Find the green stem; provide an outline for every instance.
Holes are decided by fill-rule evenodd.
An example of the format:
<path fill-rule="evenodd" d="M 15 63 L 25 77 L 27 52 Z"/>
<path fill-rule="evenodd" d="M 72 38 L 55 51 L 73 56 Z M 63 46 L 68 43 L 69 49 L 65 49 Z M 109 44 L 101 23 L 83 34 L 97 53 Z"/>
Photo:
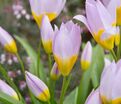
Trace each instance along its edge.
<path fill-rule="evenodd" d="M 117 56 L 119 60 L 120 58 L 120 46 L 117 46 Z"/>
<path fill-rule="evenodd" d="M 40 76 L 40 70 L 39 72 L 40 68 L 40 54 L 41 56 L 40 51 L 41 45 L 41 41 L 39 41 L 38 53 L 37 64 L 37 73 L 39 78 Z"/>
<path fill-rule="evenodd" d="M 117 61 L 117 57 L 114 51 L 115 50 L 112 50 L 110 51 L 115 61 Z"/>
<path fill-rule="evenodd" d="M 20 93 L 18 89 L 14 83 L 10 78 L 7 73 L 5 69 L 0 65 L 0 71 L 4 77 L 5 79 L 10 85 L 14 90 L 15 88 L 16 93 L 17 93 L 20 100 L 23 101 L 24 104 L 25 104 L 25 102 Z"/>
<path fill-rule="evenodd" d="M 69 76 L 68 80 L 67 77 L 64 77 L 63 80 L 62 88 L 60 98 L 60 103 L 58 104 L 63 104 L 64 97 L 68 87 L 71 79 L 71 76 Z"/>
<path fill-rule="evenodd" d="M 25 77 L 25 70 L 23 62 L 18 53 L 16 53 L 16 55 L 20 63 L 22 72 L 24 75 L 24 79 Z"/>
<path fill-rule="evenodd" d="M 52 66 L 52 64 L 51 55 L 49 53 L 48 57 L 49 61 L 49 74 L 50 74 Z"/>
<path fill-rule="evenodd" d="M 51 104 L 49 100 L 47 103 L 50 104 Z"/>

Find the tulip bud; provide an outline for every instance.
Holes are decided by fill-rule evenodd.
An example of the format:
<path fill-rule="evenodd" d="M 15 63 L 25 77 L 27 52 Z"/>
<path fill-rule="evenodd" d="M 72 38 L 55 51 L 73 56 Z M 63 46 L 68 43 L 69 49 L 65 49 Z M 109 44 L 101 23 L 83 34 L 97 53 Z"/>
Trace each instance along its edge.
<path fill-rule="evenodd" d="M 81 60 L 81 65 L 83 71 L 84 69 L 84 71 L 88 69 L 90 66 L 92 58 L 92 47 L 90 42 L 87 42 L 87 43 L 82 53 Z"/>
<path fill-rule="evenodd" d="M 3 46 L 5 49 L 6 50 L 11 53 L 15 53 L 13 54 L 17 53 L 17 49 L 16 44 L 14 40 L 10 35 L 9 33 L 5 31 L 1 26 L 0 28 L 0 42 Z"/>
<path fill-rule="evenodd" d="M 41 34 L 42 42 L 44 48 L 46 52 L 46 53 L 50 54 L 52 51 L 52 42 L 54 35 L 54 31 L 51 25 L 48 17 L 46 16 L 44 16 L 42 20 L 41 30 Z"/>
<path fill-rule="evenodd" d="M 32 93 L 40 100 L 46 102 L 50 100 L 50 93 L 48 88 L 44 83 L 44 82 L 34 75 L 26 71 L 25 74 L 26 72 L 26 81 L 29 88 Z"/>
<path fill-rule="evenodd" d="M 61 74 L 59 70 L 58 71 L 58 67 L 56 63 L 54 63 L 53 67 L 50 74 L 51 79 L 56 80 L 60 77 Z"/>
<path fill-rule="evenodd" d="M 1 79 L 0 82 L 0 91 L 1 91 L 6 94 L 16 99 L 17 100 L 19 100 L 17 93 L 7 84 L 3 81 Z"/>

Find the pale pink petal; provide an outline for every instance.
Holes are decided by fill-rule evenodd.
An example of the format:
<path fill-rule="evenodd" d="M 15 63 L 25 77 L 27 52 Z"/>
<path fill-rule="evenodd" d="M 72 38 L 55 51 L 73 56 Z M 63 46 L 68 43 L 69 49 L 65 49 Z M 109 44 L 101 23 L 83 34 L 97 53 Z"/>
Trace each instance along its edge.
<path fill-rule="evenodd" d="M 44 16 L 42 20 L 42 24 L 40 30 L 41 28 L 41 36 L 43 41 L 46 41 L 51 40 L 52 41 L 53 40 L 54 32 L 48 17 L 46 16 Z"/>
<path fill-rule="evenodd" d="M 88 98 L 87 99 L 85 103 L 86 104 L 102 104 L 99 92 L 99 89 L 95 90 L 97 91 L 92 91 Z"/>
<path fill-rule="evenodd" d="M 114 79 L 116 74 L 116 66 L 115 62 L 111 62 L 113 63 L 107 67 L 104 71 L 102 76 L 101 77 L 100 90 L 101 96 L 105 96 L 108 100 L 111 100 L 112 96 L 112 83 L 114 83 Z"/>

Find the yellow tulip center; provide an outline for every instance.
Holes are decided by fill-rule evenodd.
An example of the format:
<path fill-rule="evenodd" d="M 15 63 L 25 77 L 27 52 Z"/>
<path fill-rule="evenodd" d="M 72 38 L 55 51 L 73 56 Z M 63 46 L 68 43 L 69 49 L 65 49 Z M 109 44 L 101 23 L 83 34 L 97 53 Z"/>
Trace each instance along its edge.
<path fill-rule="evenodd" d="M 12 97 L 19 101 L 18 95 L 15 93 Z"/>
<path fill-rule="evenodd" d="M 4 49 L 11 53 L 15 53 L 13 54 L 17 53 L 17 49 L 16 44 L 14 40 L 12 40 L 9 44 L 5 44 L 4 48 L 6 48 Z"/>
<path fill-rule="evenodd" d="M 118 34 L 111 34 L 110 37 L 109 37 L 106 39 L 102 40 L 101 37 L 104 32 L 104 30 L 99 30 L 96 34 L 95 32 L 93 38 L 94 36 L 94 38 L 97 42 L 98 43 L 103 47 L 106 49 L 111 50 L 114 48 L 114 44 L 119 45 L 120 41 L 120 35 Z"/>
<path fill-rule="evenodd" d="M 106 100 L 108 99 L 104 96 L 101 96 L 102 102 L 102 104 L 121 104 L 121 98 L 119 98 L 112 100 Z"/>
<path fill-rule="evenodd" d="M 81 60 L 81 66 L 83 71 L 86 71 L 90 66 L 90 62 L 85 60 Z"/>
<path fill-rule="evenodd" d="M 50 54 L 52 51 L 52 41 L 50 40 L 46 41 L 42 40 L 43 46 L 46 52 L 46 53 Z"/>
<path fill-rule="evenodd" d="M 35 15 L 37 14 L 34 12 L 32 12 L 32 14 L 35 20 L 39 27 L 41 27 L 41 25 L 42 19 L 44 15 L 47 15 L 50 21 L 54 20 L 57 16 L 57 14 L 55 13 L 47 13 L 39 15 Z"/>
<path fill-rule="evenodd" d="M 48 89 L 45 89 L 41 94 L 37 96 L 38 99 L 45 102 L 49 100 L 50 98 L 50 94 Z"/>
<path fill-rule="evenodd" d="M 54 55 L 56 63 L 57 63 L 58 67 L 58 68 L 63 76 L 68 76 L 68 75 L 72 69 L 77 59 L 77 55 L 74 55 L 68 58 L 64 59 L 56 55 Z"/>

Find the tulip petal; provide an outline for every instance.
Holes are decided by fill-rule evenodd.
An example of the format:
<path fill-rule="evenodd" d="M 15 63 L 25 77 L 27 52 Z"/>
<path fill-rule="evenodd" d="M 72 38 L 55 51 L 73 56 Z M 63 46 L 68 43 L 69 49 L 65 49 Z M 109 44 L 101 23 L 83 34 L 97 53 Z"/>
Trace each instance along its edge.
<path fill-rule="evenodd" d="M 75 19 L 80 21 L 86 25 L 86 26 L 89 30 L 91 33 L 91 30 L 87 21 L 86 17 L 82 15 L 77 15 L 73 17 Z"/>
<path fill-rule="evenodd" d="M 102 104 L 99 93 L 99 89 L 95 90 L 97 91 L 92 91 L 88 98 L 87 99 L 85 104 Z"/>
<path fill-rule="evenodd" d="M 104 71 L 102 76 L 101 77 L 100 90 L 101 95 L 103 102 L 110 101 L 112 98 L 112 83 L 114 83 L 114 81 L 116 70 L 116 66 L 115 62 L 112 62 L 110 66 L 107 67 Z"/>

